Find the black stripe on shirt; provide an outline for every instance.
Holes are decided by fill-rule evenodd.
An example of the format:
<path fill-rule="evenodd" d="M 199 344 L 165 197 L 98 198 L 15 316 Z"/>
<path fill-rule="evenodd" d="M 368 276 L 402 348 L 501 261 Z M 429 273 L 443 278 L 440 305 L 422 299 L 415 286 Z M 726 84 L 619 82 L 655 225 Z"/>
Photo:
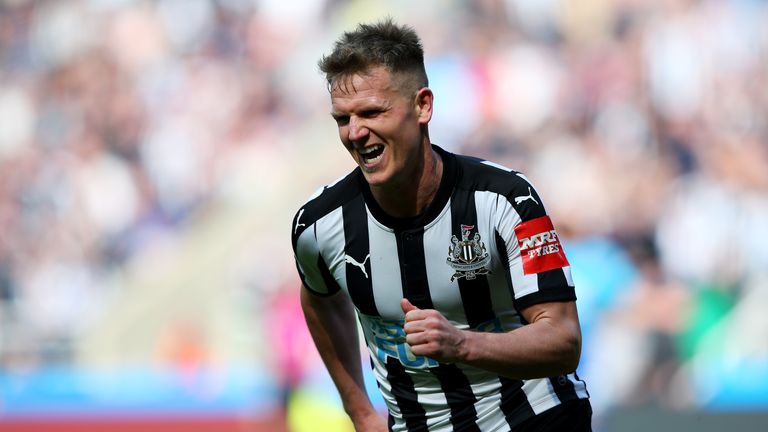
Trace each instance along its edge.
<path fill-rule="evenodd" d="M 483 323 L 495 319 L 488 280 L 486 275 L 477 275 L 475 279 L 469 280 L 462 278 L 458 279 L 459 290 L 468 324 L 472 329 Z M 470 236 L 477 232 L 477 215 L 474 192 L 462 189 L 456 189 L 451 199 L 451 227 L 452 233 L 458 240 L 462 238 L 462 225 L 474 226 Z M 489 239 L 480 239 L 485 242 Z M 506 253 L 502 256 L 506 257 Z"/>
<path fill-rule="evenodd" d="M 518 311 L 520 311 L 534 304 L 549 302 L 575 301 L 576 299 L 575 291 L 574 287 L 565 285 L 560 289 L 550 289 L 540 290 L 524 296 L 515 300 L 515 306 Z"/>
<path fill-rule="evenodd" d="M 510 293 L 513 300 L 513 304 L 521 320 L 521 324 L 527 324 L 527 322 L 520 312 L 520 308 L 518 308 L 517 303 L 515 299 L 515 295 L 512 277 L 510 271 L 507 246 L 505 241 L 498 231 L 495 231 L 495 236 L 497 251 L 501 260 L 505 278 Z"/>
<path fill-rule="evenodd" d="M 459 368 L 452 364 L 441 364 L 437 367 L 429 369 L 437 378 L 445 395 L 448 404 L 451 410 L 451 423 L 456 431 L 469 432 L 480 432 L 477 422 L 477 413 L 474 405 L 477 400 L 471 388 L 469 380 Z"/>
<path fill-rule="evenodd" d="M 539 290 L 546 290 L 550 289 L 561 290 L 565 287 L 569 286 L 568 282 L 565 276 L 565 271 L 561 268 L 556 268 L 550 270 L 544 271 L 537 274 Z"/>
<path fill-rule="evenodd" d="M 368 228 L 366 207 L 362 195 L 358 195 L 353 199 L 343 204 L 342 211 L 345 240 L 345 246 L 344 250 L 347 258 L 355 262 L 345 262 L 347 288 L 352 301 L 361 313 L 372 316 L 379 316 L 375 303 L 373 292 Z M 364 270 L 354 263 L 363 264 Z"/>
<path fill-rule="evenodd" d="M 522 389 L 523 381 L 500 377 L 501 387 L 501 409 L 505 416 L 508 425 L 513 429 L 522 422 L 534 416 L 535 413 L 530 404 L 525 393 Z"/>
<path fill-rule="evenodd" d="M 419 402 L 413 381 L 406 371 L 404 367 L 397 359 L 388 356 L 386 360 L 387 380 L 391 386 L 393 395 L 409 432 L 427 432 L 426 412 Z"/>
<path fill-rule="evenodd" d="M 574 387 L 574 384 L 567 375 L 559 375 L 561 376 L 550 377 L 549 379 L 551 386 L 554 390 L 557 396 L 561 403 L 576 399 L 579 399 Z"/>
<path fill-rule="evenodd" d="M 318 253 L 317 262 L 317 266 L 323 281 L 326 286 L 326 293 L 318 292 L 305 281 L 302 274 L 302 281 L 307 289 L 313 294 L 323 297 L 334 295 L 341 289 L 339 285 L 331 273 L 321 255 Z"/>
<path fill-rule="evenodd" d="M 396 239 L 400 265 L 403 291 L 403 295 L 415 306 L 421 309 L 432 309 L 434 308 L 429 290 L 423 239 L 424 233 L 424 229 L 397 232 Z"/>
<path fill-rule="evenodd" d="M 358 188 L 357 177 L 362 177 L 359 167 L 345 177 L 334 184 L 330 186 L 324 186 L 322 192 L 306 203 L 297 213 L 294 217 L 291 228 L 292 234 L 292 245 L 295 252 L 298 239 L 305 230 L 312 226 L 320 219 L 346 202 L 360 193 Z"/>
<path fill-rule="evenodd" d="M 508 253 L 506 243 L 501 235 L 496 230 L 495 234 L 497 251 L 502 260 L 506 281 L 514 302 L 514 306 L 521 318 L 523 325 L 527 323 L 521 313 L 523 309 L 534 304 L 547 302 L 576 300 L 575 289 L 573 286 L 569 286 L 565 277 L 564 269 L 560 268 L 542 272 L 537 275 L 539 290 L 533 293 L 524 296 L 520 298 L 516 298 L 513 284 L 508 262 Z"/>

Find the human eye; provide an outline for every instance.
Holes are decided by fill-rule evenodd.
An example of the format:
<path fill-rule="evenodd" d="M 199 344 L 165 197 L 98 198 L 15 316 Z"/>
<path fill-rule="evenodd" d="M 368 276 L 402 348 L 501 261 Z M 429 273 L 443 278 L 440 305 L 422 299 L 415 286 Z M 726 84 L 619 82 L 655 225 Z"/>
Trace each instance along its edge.
<path fill-rule="evenodd" d="M 332 116 L 336 122 L 338 126 L 343 126 L 349 123 L 349 117 L 348 115 L 340 114 L 332 114 Z"/>
<path fill-rule="evenodd" d="M 383 110 L 377 109 L 369 109 L 361 112 L 361 117 L 366 118 L 374 118 L 378 116 L 382 111 Z"/>

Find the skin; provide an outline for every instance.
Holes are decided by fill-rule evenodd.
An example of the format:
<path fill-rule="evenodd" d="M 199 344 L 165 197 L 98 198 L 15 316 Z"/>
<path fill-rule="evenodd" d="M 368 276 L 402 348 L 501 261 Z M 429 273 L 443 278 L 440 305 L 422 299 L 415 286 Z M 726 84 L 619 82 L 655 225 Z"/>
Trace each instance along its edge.
<path fill-rule="evenodd" d="M 333 84 L 331 93 L 332 115 L 336 121 L 341 142 L 361 169 L 374 197 L 383 210 L 396 218 L 419 215 L 435 197 L 442 175 L 442 161 L 431 146 L 427 127 L 432 115 L 434 97 L 430 89 L 406 90 L 408 79 L 394 79 L 385 67 L 371 67 L 367 71 L 347 77 Z M 520 312 L 530 324 L 506 333 L 486 333 L 461 330 L 455 327 L 438 311 L 418 309 L 404 298 L 400 303 L 405 317 L 406 340 L 415 355 L 423 355 L 445 363 L 466 363 L 510 378 L 525 379 L 558 375 L 573 372 L 578 364 L 581 347 L 581 335 L 575 302 L 556 302 L 533 305 Z M 357 431 L 385 432 L 388 428 L 385 419 L 375 411 L 367 396 L 363 381 L 354 308 L 348 296 L 341 292 L 328 298 L 315 296 L 302 289 L 301 300 L 308 326 L 323 360 L 340 393 L 345 408 Z M 383 146 L 381 158 L 375 161 L 367 161 L 361 152 L 376 146 Z"/>
<path fill-rule="evenodd" d="M 301 302 L 307 324 L 319 353 L 340 394 L 345 410 L 351 419 L 356 431 L 387 432 L 387 422 L 374 408 L 367 396 L 361 366 L 360 350 L 353 306 L 348 296 L 342 292 L 328 298 L 315 296 L 306 289 L 301 289 Z"/>
<path fill-rule="evenodd" d="M 336 121 L 341 142 L 361 169 L 377 202 L 389 214 L 396 217 L 415 216 L 424 210 L 434 197 L 442 175 L 442 162 L 431 146 L 427 129 L 433 111 L 433 94 L 429 88 L 424 87 L 411 94 L 396 85 L 404 80 L 393 80 L 391 74 L 383 67 L 379 66 L 346 78 L 332 86 L 331 96 L 332 110 L 331 114 Z M 361 151 L 378 145 L 384 146 L 381 159 L 373 163 L 365 161 Z"/>
<path fill-rule="evenodd" d="M 506 333 L 492 333 L 461 330 L 452 325 L 439 311 L 428 309 L 418 309 L 406 299 L 401 299 L 401 306 L 405 314 L 405 326 L 406 340 L 414 354 L 426 356 L 444 363 L 464 363 L 515 379 L 528 379 L 560 375 L 574 371 L 578 365 L 581 348 L 581 333 L 575 301 L 533 304 L 520 312 L 530 324 Z"/>

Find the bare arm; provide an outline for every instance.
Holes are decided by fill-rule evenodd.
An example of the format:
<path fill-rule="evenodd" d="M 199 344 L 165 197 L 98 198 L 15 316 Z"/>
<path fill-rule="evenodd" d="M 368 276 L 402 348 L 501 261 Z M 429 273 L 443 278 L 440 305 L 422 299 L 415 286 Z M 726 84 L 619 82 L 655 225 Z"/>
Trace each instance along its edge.
<path fill-rule="evenodd" d="M 330 297 L 321 297 L 310 294 L 305 288 L 301 289 L 301 302 L 307 324 L 316 346 L 326 367 L 338 390 L 347 413 L 358 431 L 387 431 L 386 422 L 374 409 L 367 395 L 363 379 L 356 322 L 352 304 L 345 293 L 340 292 Z"/>
<path fill-rule="evenodd" d="M 511 378 L 522 379 L 545 377 L 569 373 L 575 370 L 578 364 L 581 350 L 581 333 L 575 301 L 542 303 L 528 307 L 521 313 L 530 324 L 505 333 L 491 333 L 460 330 L 451 324 L 445 317 L 435 310 L 420 310 L 411 305 L 407 300 L 403 299 L 402 304 L 406 316 L 405 333 L 414 354 L 427 356 L 442 362 L 462 362 Z"/>

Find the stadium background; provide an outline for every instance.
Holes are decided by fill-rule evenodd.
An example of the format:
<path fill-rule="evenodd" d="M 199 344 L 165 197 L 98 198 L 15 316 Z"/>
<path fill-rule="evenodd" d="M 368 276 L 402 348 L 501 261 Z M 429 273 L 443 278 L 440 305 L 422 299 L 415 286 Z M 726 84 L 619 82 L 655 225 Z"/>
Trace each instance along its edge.
<path fill-rule="evenodd" d="M 484 157 L 524 171 L 545 197 L 573 265 L 585 342 L 580 372 L 590 385 L 597 431 L 672 430 L 756 430 L 768 423 L 768 79 L 768 3 L 756 0 L 343 1 L 339 0 L 0 0 L 0 431 L 348 431 L 333 389 L 308 338 L 296 300 L 298 285 L 288 241 L 292 214 L 318 185 L 332 181 L 353 167 L 334 133 L 325 85 L 314 63 L 343 29 L 388 15 L 415 27 L 423 38 L 436 108 L 431 130 L 433 141 L 451 150 Z"/>

